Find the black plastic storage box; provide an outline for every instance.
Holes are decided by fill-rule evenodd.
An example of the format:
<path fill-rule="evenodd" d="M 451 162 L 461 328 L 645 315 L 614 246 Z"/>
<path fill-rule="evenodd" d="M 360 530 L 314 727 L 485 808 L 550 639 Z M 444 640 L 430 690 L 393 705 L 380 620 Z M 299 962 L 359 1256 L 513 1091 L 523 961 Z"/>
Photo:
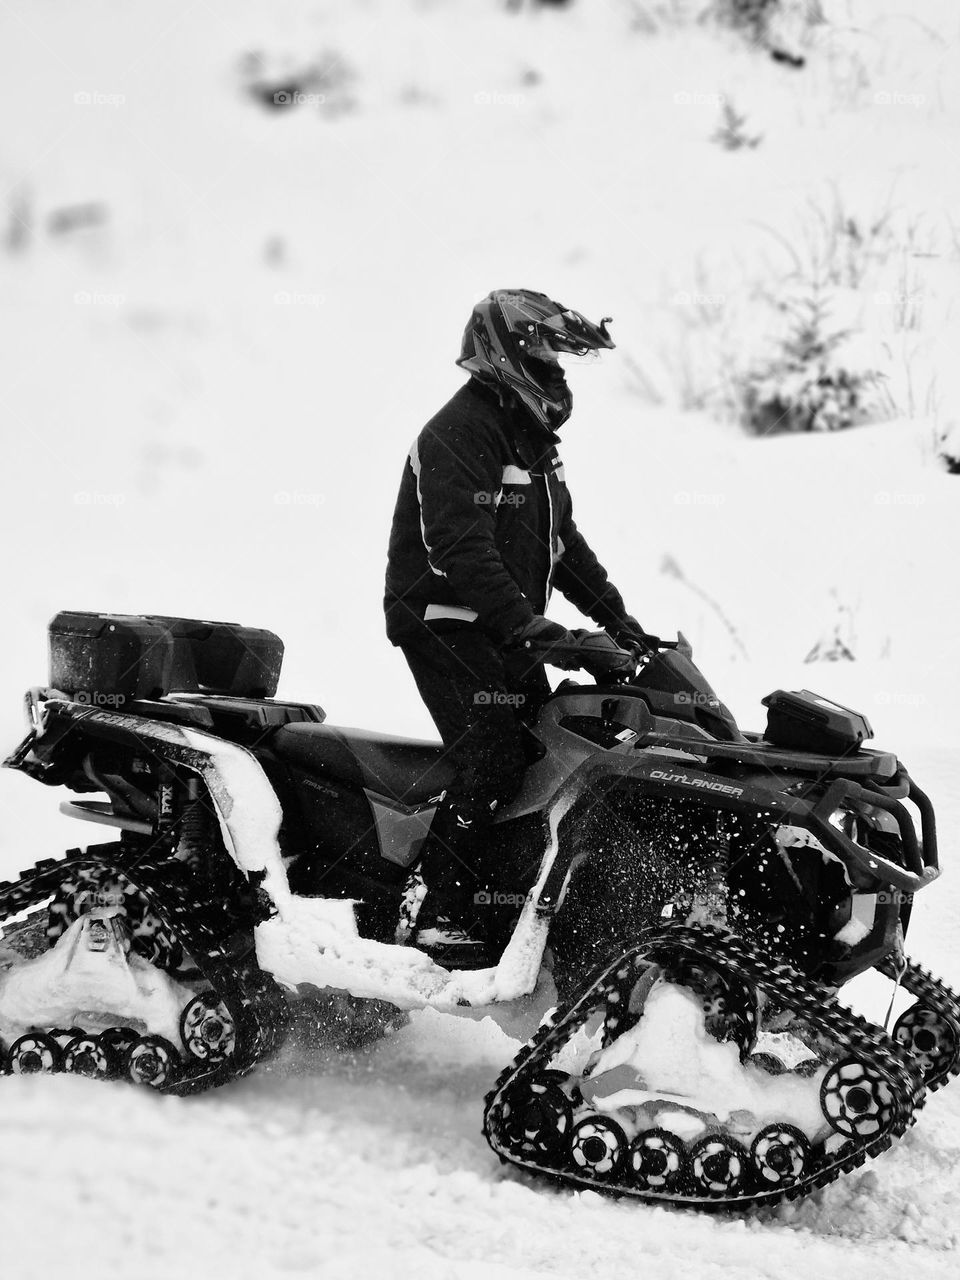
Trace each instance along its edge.
<path fill-rule="evenodd" d="M 50 622 L 50 685 L 81 700 L 104 708 L 136 700 L 155 700 L 171 692 L 219 694 L 258 699 L 273 697 L 277 689 L 285 646 L 273 632 L 234 624 L 160 616 L 119 615 L 62 611 Z"/>
<path fill-rule="evenodd" d="M 173 640 L 175 661 L 170 691 L 211 693 L 251 698 L 273 697 L 277 691 L 284 650 L 283 641 L 271 631 L 235 624 L 162 616 L 147 619 L 167 628 Z"/>
<path fill-rule="evenodd" d="M 49 625 L 50 685 L 82 702 L 101 707 L 117 707 L 130 700 L 159 697 L 168 690 L 174 670 L 174 642 L 168 628 L 159 619 L 137 616 L 65 611 L 57 614 Z"/>
<path fill-rule="evenodd" d="M 858 750 L 863 741 L 873 737 L 873 731 L 866 717 L 807 690 L 793 691 L 777 690 L 763 699 L 761 704 L 768 708 L 768 720 L 764 737 L 774 745 L 829 755 L 843 755 Z"/>

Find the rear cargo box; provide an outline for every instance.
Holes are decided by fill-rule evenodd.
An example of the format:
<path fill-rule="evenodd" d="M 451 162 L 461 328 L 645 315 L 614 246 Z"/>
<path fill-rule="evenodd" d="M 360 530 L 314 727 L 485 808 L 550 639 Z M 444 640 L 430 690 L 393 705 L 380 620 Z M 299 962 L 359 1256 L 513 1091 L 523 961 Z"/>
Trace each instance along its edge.
<path fill-rule="evenodd" d="M 149 619 L 164 625 L 173 637 L 175 660 L 172 689 L 185 692 L 192 691 L 256 698 L 273 697 L 277 691 L 284 649 L 283 642 L 271 631 L 236 624 L 160 616 Z"/>
<path fill-rule="evenodd" d="M 49 628 L 51 686 L 95 706 L 118 706 L 133 700 L 155 700 L 171 692 L 229 695 L 256 699 L 271 698 L 277 691 L 284 646 L 273 632 L 234 624 L 171 617 L 62 612 L 53 619 Z"/>
<path fill-rule="evenodd" d="M 774 745 L 834 756 L 848 754 L 859 749 L 863 741 L 873 737 L 873 731 L 866 717 L 807 690 L 794 691 L 776 690 L 761 701 L 768 709 L 768 721 L 764 737 Z"/>
<path fill-rule="evenodd" d="M 77 701 L 103 707 L 118 706 L 137 698 L 157 698 L 168 690 L 174 669 L 174 642 L 167 627 L 159 620 L 137 616 L 65 611 L 57 614 L 49 624 L 50 686 L 73 696 Z"/>

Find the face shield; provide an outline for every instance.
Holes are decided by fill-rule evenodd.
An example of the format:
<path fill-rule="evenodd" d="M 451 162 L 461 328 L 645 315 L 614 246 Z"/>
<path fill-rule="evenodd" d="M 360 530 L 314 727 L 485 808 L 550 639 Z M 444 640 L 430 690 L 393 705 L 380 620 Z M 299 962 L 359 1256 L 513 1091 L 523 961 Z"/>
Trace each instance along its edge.
<path fill-rule="evenodd" d="M 555 348 L 550 339 L 540 339 L 525 346 L 526 359 L 544 364 L 557 365 L 566 372 L 575 369 L 594 367 L 601 363 L 601 349 L 583 346 L 573 349 L 565 347 Z"/>

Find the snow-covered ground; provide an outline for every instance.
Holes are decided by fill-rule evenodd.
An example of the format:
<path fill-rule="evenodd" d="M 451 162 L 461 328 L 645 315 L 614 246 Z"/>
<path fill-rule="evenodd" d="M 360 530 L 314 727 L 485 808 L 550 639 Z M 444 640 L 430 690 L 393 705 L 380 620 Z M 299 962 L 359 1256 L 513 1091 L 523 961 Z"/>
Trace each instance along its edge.
<path fill-rule="evenodd" d="M 748 727 L 763 723 L 759 699 L 773 687 L 810 687 L 864 710 L 939 806 L 945 876 L 916 907 L 911 946 L 926 963 L 960 982 L 954 850 L 960 817 L 958 479 L 937 467 L 932 441 L 960 417 L 954 365 L 958 255 L 950 220 L 960 201 L 957 13 L 951 2 L 829 1 L 805 71 L 776 66 L 731 35 L 664 19 L 650 32 L 638 15 L 696 8 L 615 2 L 511 13 L 496 0 L 110 3 L 9 0 L 0 13 L 0 186 L 3 468 L 0 477 L 4 618 L 0 649 L 0 734 L 16 741 L 22 689 L 45 678 L 45 624 L 62 607 L 230 618 L 279 630 L 288 646 L 282 694 L 322 702 L 333 721 L 433 736 L 403 662 L 382 637 L 381 576 L 396 484 L 410 438 L 460 381 L 452 362 L 470 304 L 495 286 L 541 287 L 592 316 L 613 313 L 617 350 L 571 378 L 578 403 L 563 446 L 579 522 L 650 630 L 684 629 L 709 677 Z M 183 1102 L 70 1079 L 6 1081 L 0 1093 L 0 1198 L 5 1268 L 22 1277 L 69 1265 L 72 1275 L 255 1276 L 762 1275 L 939 1276 L 952 1268 L 960 1190 L 960 1104 L 945 1092 L 890 1156 L 799 1206 L 734 1220 L 685 1215 L 537 1188 L 499 1170 L 479 1135 L 481 1097 L 534 1016 L 499 1026 L 425 1012 L 389 1040 L 351 1058 L 291 1052 L 270 1071 L 220 1094 Z M 835 291 L 905 416 L 833 436 L 752 439 L 682 406 L 715 377 L 725 346 L 743 361 L 764 342 L 759 280 L 776 284 L 835 190 L 860 228 L 887 212 L 896 232 L 865 284 Z M 0 776 L 0 874 L 85 839 L 34 783 Z M 325 62 L 324 101 L 266 110 L 244 88 Z M 721 96 L 734 102 L 762 143 L 731 154 L 712 143 Z M 839 635 L 857 661 L 803 664 L 813 646 Z M 880 1015 L 880 995 L 866 983 L 857 998 Z"/>

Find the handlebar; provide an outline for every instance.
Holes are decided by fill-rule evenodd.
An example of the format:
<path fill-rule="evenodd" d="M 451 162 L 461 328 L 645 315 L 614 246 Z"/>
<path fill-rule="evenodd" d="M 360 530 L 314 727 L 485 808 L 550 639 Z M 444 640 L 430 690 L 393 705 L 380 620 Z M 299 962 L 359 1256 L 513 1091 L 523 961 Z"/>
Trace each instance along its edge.
<path fill-rule="evenodd" d="M 583 650 L 580 645 L 563 644 L 527 639 L 528 640 L 516 641 L 504 647 L 508 650 L 523 649 L 535 654 L 548 654 L 573 658 L 582 655 Z M 662 650 L 678 650 L 679 641 L 664 640 L 658 637 L 644 633 L 642 637 L 638 635 L 632 647 L 643 650 L 640 657 Z M 620 645 L 616 645 L 617 650 L 626 656 L 630 656 L 633 649 L 627 649 Z"/>
<path fill-rule="evenodd" d="M 531 637 L 516 641 L 506 648 L 525 651 L 535 658 L 565 670 L 583 670 L 597 679 L 612 683 L 623 683 L 633 678 L 643 662 L 652 658 L 661 650 L 678 650 L 680 641 L 665 641 L 658 637 L 644 633 L 619 633 L 615 641 L 604 629 L 593 632 L 574 632 L 575 643 L 566 643 Z"/>

